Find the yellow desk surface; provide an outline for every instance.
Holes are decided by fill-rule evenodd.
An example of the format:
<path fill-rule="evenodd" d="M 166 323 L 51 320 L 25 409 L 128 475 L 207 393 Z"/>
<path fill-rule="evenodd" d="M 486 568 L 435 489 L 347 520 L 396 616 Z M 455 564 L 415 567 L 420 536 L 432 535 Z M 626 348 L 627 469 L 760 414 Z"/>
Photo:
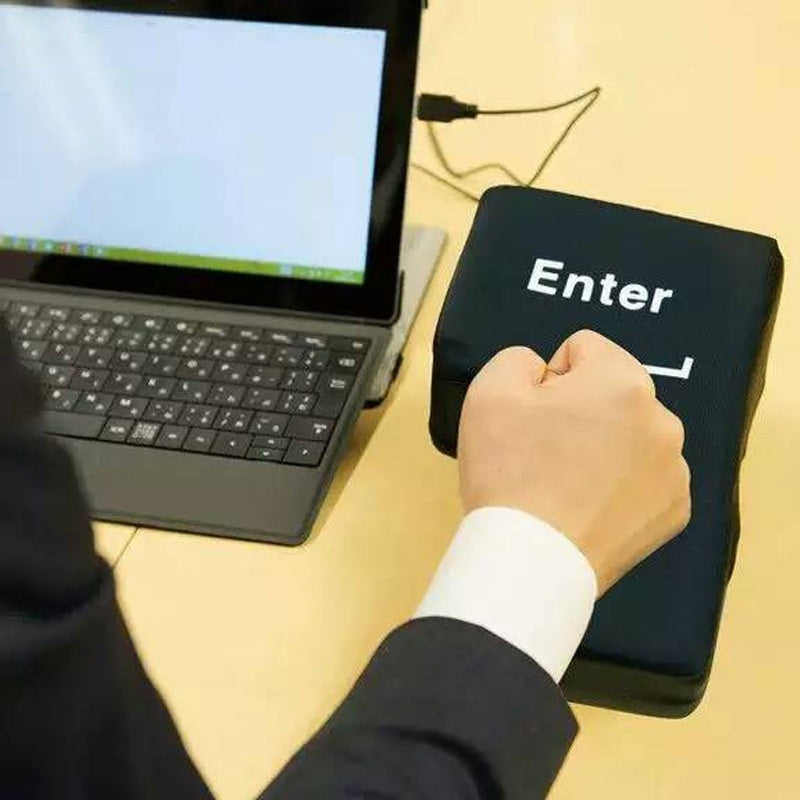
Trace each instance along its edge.
<path fill-rule="evenodd" d="M 113 566 L 117 563 L 134 534 L 136 529 L 132 527 L 107 523 L 95 523 L 94 528 L 96 550 Z"/>
<path fill-rule="evenodd" d="M 605 92 L 547 171 L 540 185 L 776 235 L 787 260 L 787 278 L 766 393 L 755 426 L 742 480 L 743 532 L 737 568 L 731 583 L 713 675 L 703 706 L 687 721 L 663 721 L 576 706 L 582 731 L 553 792 L 553 798 L 787 798 L 800 796 L 795 727 L 800 711 L 800 647 L 796 633 L 800 568 L 799 503 L 800 447 L 800 287 L 792 269 L 800 253 L 798 125 L 800 7 L 793 1 L 678 0 L 662 4 L 623 0 L 494 0 L 490 3 L 433 0 L 425 25 L 420 90 L 449 93 L 491 107 L 553 102 L 601 83 Z M 144 660 L 175 714 L 193 755 L 220 800 L 250 800 L 339 701 L 383 635 L 413 611 L 459 519 L 454 464 L 434 452 L 426 432 L 430 339 L 442 298 L 474 213 L 472 205 L 419 173 L 411 174 L 408 221 L 442 226 L 451 240 L 410 342 L 406 366 L 385 409 L 364 414 L 312 541 L 295 550 L 143 530 L 137 532 L 117 566 L 121 599 Z M 566 117 L 483 120 L 451 127 L 441 133 L 453 160 L 463 165 L 498 158 L 525 172 L 535 163 Z M 413 157 L 434 166 L 425 138 L 417 131 Z"/>

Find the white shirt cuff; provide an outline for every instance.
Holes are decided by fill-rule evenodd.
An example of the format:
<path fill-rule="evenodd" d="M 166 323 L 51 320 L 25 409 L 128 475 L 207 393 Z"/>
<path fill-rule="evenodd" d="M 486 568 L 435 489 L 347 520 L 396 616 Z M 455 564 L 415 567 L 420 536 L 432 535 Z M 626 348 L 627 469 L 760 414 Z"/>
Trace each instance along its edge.
<path fill-rule="evenodd" d="M 506 508 L 483 508 L 466 515 L 414 617 L 448 617 L 481 626 L 520 649 L 534 660 L 557 682 L 561 680 L 584 635 L 593 611 L 598 589 L 594 571 L 582 552 L 564 535 L 546 523 L 524 512 Z"/>

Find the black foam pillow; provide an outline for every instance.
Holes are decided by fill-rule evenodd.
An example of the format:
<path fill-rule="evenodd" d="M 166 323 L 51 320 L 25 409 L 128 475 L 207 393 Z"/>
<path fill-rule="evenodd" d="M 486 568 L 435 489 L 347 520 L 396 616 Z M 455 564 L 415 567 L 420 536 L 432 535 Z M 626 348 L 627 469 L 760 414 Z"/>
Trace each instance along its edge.
<path fill-rule="evenodd" d="M 434 343 L 430 431 L 437 449 L 455 455 L 460 411 L 469 383 L 492 355 L 511 345 L 527 345 L 547 359 L 570 334 L 582 328 L 594 329 L 622 345 L 653 370 L 660 400 L 683 419 L 687 435 L 685 454 L 693 473 L 693 516 L 687 531 L 631 572 L 598 603 L 585 638 L 562 684 L 569 699 L 639 713 L 677 717 L 690 713 L 701 700 L 709 675 L 727 582 L 732 570 L 739 532 L 738 475 L 751 421 L 762 391 L 769 344 L 780 293 L 784 265 L 776 241 L 763 236 L 598 201 L 551 192 L 507 187 L 491 190 L 483 198 L 441 312 Z"/>

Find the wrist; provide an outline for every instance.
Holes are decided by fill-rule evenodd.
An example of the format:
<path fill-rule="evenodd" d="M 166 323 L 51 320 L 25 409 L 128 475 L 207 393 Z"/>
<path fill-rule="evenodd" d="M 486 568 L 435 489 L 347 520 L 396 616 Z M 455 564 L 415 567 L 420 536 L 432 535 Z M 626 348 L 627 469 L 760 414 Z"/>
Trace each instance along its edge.
<path fill-rule="evenodd" d="M 526 512 L 507 507 L 482 507 L 471 512 L 465 517 L 417 613 L 417 617 L 451 617 L 483 627 L 526 653 L 557 681 L 561 678 L 585 632 L 598 594 L 594 571 L 574 544 L 553 527 Z"/>

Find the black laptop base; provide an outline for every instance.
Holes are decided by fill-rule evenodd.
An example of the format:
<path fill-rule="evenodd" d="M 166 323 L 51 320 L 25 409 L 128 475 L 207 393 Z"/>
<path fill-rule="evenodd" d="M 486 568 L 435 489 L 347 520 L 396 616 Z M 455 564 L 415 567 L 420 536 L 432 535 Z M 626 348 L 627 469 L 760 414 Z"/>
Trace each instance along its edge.
<path fill-rule="evenodd" d="M 300 544 L 310 535 L 314 520 L 387 343 L 390 330 L 375 326 L 274 316 L 202 305 L 164 303 L 0 287 L 0 300 L 24 361 L 39 374 L 46 402 L 45 428 L 69 445 L 84 479 L 96 519 L 290 545 Z"/>

